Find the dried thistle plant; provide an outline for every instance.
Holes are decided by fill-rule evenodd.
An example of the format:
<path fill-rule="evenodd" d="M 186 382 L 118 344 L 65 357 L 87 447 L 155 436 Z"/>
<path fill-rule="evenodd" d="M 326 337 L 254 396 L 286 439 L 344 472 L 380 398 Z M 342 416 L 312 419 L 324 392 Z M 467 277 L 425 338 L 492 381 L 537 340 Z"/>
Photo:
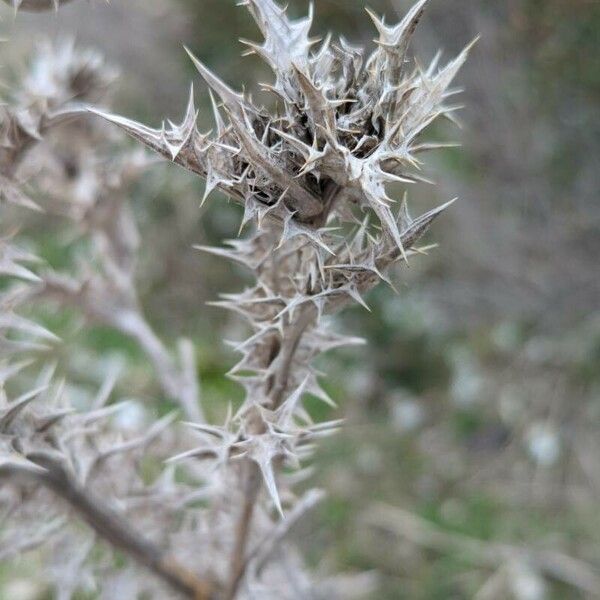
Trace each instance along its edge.
<path fill-rule="evenodd" d="M 409 66 L 408 47 L 427 0 L 420 0 L 395 27 L 371 14 L 380 36 L 371 54 L 341 39 L 318 42 L 309 37 L 313 16 L 293 22 L 273 0 L 249 0 L 243 3 L 257 22 L 265 43 L 244 42 L 274 70 L 274 83 L 262 87 L 274 97 L 270 110 L 255 105 L 249 95 L 235 92 L 192 56 L 195 66 L 211 89 L 216 130 L 205 135 L 197 130 L 193 91 L 183 122 L 154 129 L 97 109 L 90 109 L 115 124 L 154 151 L 206 179 L 205 199 L 216 188 L 243 206 L 242 226 L 252 223 L 253 233 L 222 248 L 200 248 L 244 265 L 256 276 L 255 284 L 239 294 L 225 295 L 218 304 L 245 317 L 253 333 L 247 340 L 233 345 L 243 356 L 229 375 L 246 389 L 243 405 L 220 426 L 203 422 L 196 395 L 180 399 L 189 421 L 186 434 L 168 420 L 115 446 L 103 446 L 103 436 L 115 436 L 108 384 L 86 412 L 71 414 L 57 388 L 58 410 L 49 402 L 39 415 L 32 398 L 4 401 L 4 411 L 13 416 L 2 433 L 9 444 L 0 474 L 23 476 L 47 504 L 47 488 L 71 504 L 96 533 L 158 575 L 175 590 L 191 598 L 350 598 L 347 586 L 310 578 L 298 553 L 287 538 L 293 526 L 321 497 L 314 489 L 299 497 L 294 488 L 303 478 L 302 463 L 311 457 L 317 440 L 336 431 L 341 421 L 315 423 L 303 404 L 305 393 L 333 403 L 321 386 L 313 360 L 324 351 L 364 342 L 329 331 L 326 317 L 353 303 L 365 305 L 362 295 L 382 281 L 390 284 L 390 267 L 424 251 L 416 244 L 448 203 L 412 220 L 403 199 L 397 210 L 386 189 L 389 184 L 409 184 L 421 180 L 419 154 L 443 145 L 422 143 L 419 136 L 438 116 L 451 116 L 455 108 L 445 102 L 454 93 L 449 88 L 469 49 L 441 68 L 437 57 L 427 69 Z M 126 209 L 120 184 L 115 186 L 96 169 L 92 169 L 97 185 L 81 212 L 71 213 L 77 223 L 90 222 L 103 268 L 82 283 L 45 274 L 42 290 L 134 335 L 144 348 L 144 340 L 130 324 L 133 317 L 138 329 L 144 326 L 133 283 L 136 229 Z M 64 563 L 61 575 L 76 589 L 85 574 L 105 597 L 164 597 L 142 575 L 83 560 L 80 564 Z M 6 182 L 19 190 L 15 167 L 22 148 L 42 132 L 19 120 L 15 127 L 7 115 L 5 129 L 13 135 L 7 147 Z M 139 459 L 151 444 L 153 455 L 171 454 L 164 476 L 147 486 L 139 477 Z M 25 257 L 10 252 L 6 261 L 8 274 L 17 274 Z M 176 381 L 179 372 L 164 348 L 153 364 L 167 363 Z M 121 460 L 118 467 L 94 470 L 107 454 Z M 178 384 L 165 377 L 162 385 L 176 398 Z M 49 113 L 63 117 L 79 110 L 71 107 Z M 184 383 L 195 389 L 183 364 Z M 174 478 L 174 464 L 182 471 L 181 481 Z M 64 200 L 68 190 L 59 186 L 58 196 Z M 55 541 L 54 531 L 39 542 Z M 94 144 L 88 132 L 84 147 Z"/>
<path fill-rule="evenodd" d="M 262 86 L 276 97 L 273 111 L 255 105 L 249 96 L 235 92 L 192 55 L 196 67 L 218 99 L 214 101 L 215 135 L 200 133 L 196 126 L 196 111 L 191 98 L 183 123 L 154 130 L 118 116 L 103 115 L 152 149 L 207 180 L 205 199 L 215 187 L 244 206 L 243 226 L 252 220 L 257 230 L 246 240 L 230 242 L 227 249 L 205 249 L 247 266 L 256 276 L 256 285 L 237 295 L 227 295 L 219 304 L 244 316 L 254 331 L 251 338 L 235 346 L 244 356 L 229 374 L 245 388 L 246 400 L 235 416 L 220 428 L 191 424 L 215 439 L 176 458 L 189 459 L 213 457 L 222 468 L 230 469 L 235 460 L 243 495 L 226 596 L 233 597 L 246 573 L 248 540 L 262 480 L 275 510 L 283 515 L 285 505 L 293 505 L 293 494 L 277 477 L 283 465 L 296 466 L 310 455 L 314 440 L 335 430 L 339 422 L 314 424 L 301 403 L 304 392 L 331 402 L 319 384 L 312 360 L 323 351 L 358 342 L 328 331 L 323 317 L 354 301 L 363 304 L 362 294 L 381 281 L 389 282 L 386 272 L 393 263 L 419 252 L 415 245 L 445 205 L 412 221 L 404 204 L 395 213 L 385 188 L 388 183 L 411 183 L 419 180 L 417 154 L 437 146 L 418 143 L 421 132 L 439 116 L 451 114 L 454 108 L 445 104 L 453 78 L 467 56 L 468 47 L 450 64 L 438 69 L 437 58 L 427 70 L 409 69 L 406 50 L 427 1 L 418 2 L 400 23 L 390 27 L 371 13 L 379 34 L 376 50 L 368 56 L 342 39 L 337 44 L 329 37 L 319 45 L 309 37 L 313 12 L 305 19 L 292 22 L 272 0 L 251 0 L 244 3 L 256 21 L 265 39 L 263 45 L 245 41 L 250 51 L 265 60 L 275 74 L 274 84 Z M 355 231 L 334 227 L 341 223 L 356 224 Z M 378 227 L 369 223 L 369 212 L 376 214 Z"/>

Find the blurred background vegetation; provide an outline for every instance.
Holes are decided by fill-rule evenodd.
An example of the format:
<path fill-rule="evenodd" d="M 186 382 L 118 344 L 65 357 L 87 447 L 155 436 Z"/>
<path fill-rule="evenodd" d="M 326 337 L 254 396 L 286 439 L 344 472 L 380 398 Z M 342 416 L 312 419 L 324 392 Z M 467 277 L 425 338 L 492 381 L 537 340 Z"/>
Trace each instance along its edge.
<path fill-rule="evenodd" d="M 438 139 L 461 141 L 463 147 L 439 152 L 424 172 L 437 183 L 409 190 L 415 215 L 455 195 L 461 200 L 434 228 L 432 238 L 441 246 L 398 273 L 399 294 L 380 288 L 367 299 L 373 312 L 353 309 L 340 318 L 339 329 L 368 338 L 369 344 L 351 352 L 332 354 L 323 365 L 328 389 L 341 408 L 332 411 L 314 403 L 315 416 L 347 416 L 345 431 L 322 447 L 311 482 L 327 489 L 328 499 L 302 536 L 316 569 L 376 571 L 379 579 L 376 599 L 516 598 L 522 600 L 600 597 L 589 583 L 600 567 L 600 352 L 599 201 L 600 3 L 594 0 L 433 0 L 416 38 L 416 54 L 426 63 L 440 47 L 448 58 L 478 34 L 482 36 L 460 76 L 462 129 L 439 125 L 430 135 Z M 246 12 L 228 0 L 116 0 L 69 4 L 56 15 L 13 15 L 8 9 L 2 11 L 5 77 L 18 73 L 36 39 L 75 36 L 79 45 L 99 48 L 122 73 L 116 85 L 116 111 L 156 126 L 164 116 L 177 120 L 184 110 L 189 82 L 194 79 L 202 126 L 211 128 L 207 96 L 181 46 L 185 44 L 228 82 L 253 88 L 270 77 L 255 58 L 240 58 L 239 38 L 259 38 Z M 221 339 L 242 339 L 241 323 L 206 303 L 221 292 L 241 289 L 246 275 L 218 259 L 198 254 L 192 247 L 236 236 L 240 210 L 217 197 L 198 209 L 204 183 L 165 163 L 134 190 L 133 202 L 142 233 L 139 281 L 147 316 L 167 340 L 190 335 L 196 344 L 206 412 L 218 419 L 228 401 L 239 402 L 241 391 L 223 376 L 235 361 Z M 120 383 L 122 395 L 151 401 L 168 410 L 144 358 L 132 343 L 109 329 L 83 327 L 79 315 L 49 307 L 39 317 L 65 340 L 60 359 L 76 385 L 95 386 L 100 378 L 96 365 L 125 360 L 129 376 Z M 332 30 L 353 41 L 368 43 L 375 34 L 361 0 L 315 0 L 317 34 Z M 30 244 L 52 267 L 69 271 L 84 250 L 59 220 L 45 219 L 32 224 Z M 41 598 L 28 565 L 4 567 L 2 599 Z M 409 7 L 406 0 L 371 0 L 370 7 L 394 20 Z M 307 8 L 302 0 L 290 0 L 290 11 L 300 14 Z M 547 550 L 572 558 L 551 563 Z"/>

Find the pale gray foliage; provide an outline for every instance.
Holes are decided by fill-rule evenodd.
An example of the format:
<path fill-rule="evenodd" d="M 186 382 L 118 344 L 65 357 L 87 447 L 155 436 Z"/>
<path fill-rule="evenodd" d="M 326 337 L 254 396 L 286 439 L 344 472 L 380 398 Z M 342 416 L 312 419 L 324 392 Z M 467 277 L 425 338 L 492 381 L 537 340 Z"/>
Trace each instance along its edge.
<path fill-rule="evenodd" d="M 7 119 L 12 113 L 36 124 L 34 140 L 45 139 L 43 144 L 31 143 L 17 154 L 14 150 L 9 163 L 16 181 L 31 179 L 44 193 L 44 211 L 69 218 L 81 236 L 89 236 L 94 249 L 93 265 L 84 262 L 75 276 L 46 270 L 40 274 L 40 284 L 31 289 L 30 296 L 50 299 L 79 308 L 91 322 L 106 324 L 133 338 L 149 358 L 166 396 L 175 399 L 190 419 L 202 419 L 192 348 L 187 341 L 182 340 L 177 358 L 168 350 L 145 319 L 136 288 L 136 270 L 140 235 L 128 201 L 130 189 L 152 165 L 143 152 L 115 151 L 115 140 L 101 123 L 81 118 L 82 102 L 110 103 L 110 87 L 117 73 L 95 52 L 76 49 L 72 39 L 56 45 L 40 44 L 15 96 L 13 108 L 7 109 Z M 15 165 L 15 156 L 28 156 Z M 17 143 L 12 141 L 9 149 L 17 149 Z M 10 189 L 21 189 L 13 183 Z M 26 206 L 36 206 L 29 200 Z"/>
<path fill-rule="evenodd" d="M 315 583 L 287 535 L 321 495 L 313 491 L 298 497 L 294 487 L 303 477 L 302 463 L 310 458 L 319 439 L 336 431 L 341 421 L 314 423 L 303 403 L 306 393 L 333 404 L 319 382 L 314 360 L 321 352 L 364 342 L 329 331 L 326 317 L 352 302 L 366 305 L 362 296 L 381 281 L 390 283 L 389 267 L 424 251 L 416 244 L 448 203 L 413 220 L 403 199 L 396 211 L 386 186 L 420 182 L 418 154 L 438 146 L 419 142 L 420 134 L 438 117 L 452 115 L 449 86 L 466 57 L 468 48 L 446 66 L 412 67 L 406 52 L 427 0 L 420 0 L 400 23 L 391 27 L 372 14 L 380 38 L 373 53 L 328 36 L 321 44 L 310 38 L 312 16 L 293 22 L 273 0 L 244 1 L 266 40 L 261 44 L 244 42 L 274 70 L 274 83 L 263 87 L 275 96 L 272 111 L 255 105 L 248 94 L 235 92 L 194 57 L 193 61 L 213 93 L 214 133 L 202 134 L 197 130 L 193 90 L 183 122 L 154 129 L 95 108 L 90 110 L 113 122 L 153 150 L 207 180 L 205 198 L 216 188 L 244 206 L 242 227 L 251 222 L 255 228 L 247 238 L 229 242 L 226 248 L 199 248 L 245 265 L 256 276 L 255 284 L 239 294 L 224 295 L 218 304 L 245 317 L 253 333 L 247 340 L 233 344 L 243 357 L 229 374 L 247 392 L 242 406 L 221 425 L 206 424 L 194 410 L 198 398 L 180 400 L 190 422 L 184 434 L 169 426 L 170 418 L 122 440 L 114 430 L 113 405 L 105 406 L 110 394 L 103 390 L 88 412 L 72 412 L 58 386 L 17 399 L 2 399 L 4 473 L 25 475 L 65 498 L 98 533 L 190 598 L 350 598 L 350 588 L 358 595 L 373 585 L 372 577 Z M 43 293 L 81 307 L 88 315 L 132 334 L 158 366 L 166 361 L 174 378 L 180 373 L 151 330 L 145 330 L 133 283 L 137 230 L 122 201 L 113 197 L 124 176 L 117 168 L 107 176 L 93 167 L 90 183 L 67 212 L 76 223 L 88 223 L 95 235 L 103 272 L 91 274 L 85 281 L 49 274 L 43 275 Z M 106 564 L 66 561 L 55 577 L 71 582 L 66 598 L 87 580 L 106 597 L 165 597 L 142 577 L 129 571 L 105 572 Z M 15 162 L 44 133 L 47 123 L 80 110 L 71 106 L 60 110 L 47 104 L 44 113 L 22 116 L 6 112 L 6 181 L 17 182 Z M 154 456 L 171 449 L 168 468 L 151 486 L 141 482 L 138 460 L 151 444 Z M 29 258 L 11 249 L 2 256 L 8 274 L 28 277 L 21 264 Z M 174 463 L 184 470 L 185 485 L 175 479 Z M 102 469 L 114 456 L 119 468 Z M 85 134 L 83 145 L 89 147 L 95 137 Z M 182 365 L 186 385 L 190 385 L 189 369 Z M 8 375 L 20 366 L 10 363 Z M 19 510 L 32 510 L 26 502 Z"/>
<path fill-rule="evenodd" d="M 22 207 L 43 210 L 22 193 L 22 180 L 31 180 L 31 190 L 38 186 L 45 190 L 44 209 L 60 209 L 94 239 L 101 268 L 96 272 L 86 265 L 87 276 L 80 280 L 41 270 L 37 257 L 19 247 L 11 233 L 0 239 L 0 276 L 7 282 L 0 300 L 0 556 L 5 560 L 43 546 L 48 560 L 47 576 L 55 585 L 59 599 L 67 599 L 83 587 L 110 589 L 119 573 L 114 571 L 112 553 L 104 560 L 90 559 L 95 543 L 95 533 L 151 570 L 176 589 L 190 596 L 197 589 L 193 577 L 170 556 L 169 544 L 157 544 L 177 531 L 179 516 L 191 491 L 185 486 L 175 486 L 171 469 L 149 487 L 141 476 L 141 460 L 152 455 L 162 459 L 178 451 L 181 439 L 171 427 L 174 414 L 149 423 L 150 414 L 123 428 L 120 415 L 131 409 L 129 403 L 111 403 L 115 376 L 109 375 L 95 398 L 89 398 L 85 406 L 70 404 L 69 384 L 54 376 L 55 366 L 44 367 L 37 378 L 23 375 L 36 360 L 35 352 L 45 351 L 59 340 L 51 332 L 18 314 L 23 302 L 51 296 L 78 306 L 95 317 L 115 325 L 125 321 L 126 329 L 155 360 L 158 377 L 168 393 L 178 400 L 179 384 L 195 393 L 197 387 L 189 372 L 194 361 L 186 344 L 181 347 L 188 369 L 179 376 L 166 350 L 142 317 L 137 302 L 133 274 L 137 244 L 137 230 L 122 193 L 124 182 L 136 176 L 146 161 L 134 156 L 119 156 L 117 172 L 104 163 L 96 152 L 109 139 L 87 120 L 73 120 L 82 113 L 80 103 L 104 99 L 115 74 L 97 53 L 76 49 L 71 40 L 59 45 L 42 44 L 5 106 L 0 127 L 3 133 L 0 160 L 4 198 Z M 65 500 L 91 527 L 91 531 L 70 527 L 58 498 Z M 166 590 L 155 582 L 133 576 L 132 589 L 151 589 L 162 598 Z M 195 395 L 189 417 L 200 416 Z M 75 561 L 64 550 L 71 547 L 81 552 Z M 7 206 L 3 206 L 2 225 L 11 231 L 5 217 Z M 7 195 L 5 185 L 15 194 Z"/>

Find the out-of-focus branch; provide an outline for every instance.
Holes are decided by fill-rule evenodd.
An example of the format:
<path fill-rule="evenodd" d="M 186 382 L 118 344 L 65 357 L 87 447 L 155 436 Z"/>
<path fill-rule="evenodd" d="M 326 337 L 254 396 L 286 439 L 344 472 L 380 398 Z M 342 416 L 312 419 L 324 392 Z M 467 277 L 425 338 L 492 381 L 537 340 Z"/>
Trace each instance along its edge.
<path fill-rule="evenodd" d="M 77 483 L 58 460 L 46 454 L 39 457 L 40 466 L 15 463 L 0 464 L 0 477 L 16 477 L 35 481 L 51 490 L 74 509 L 99 536 L 115 548 L 127 554 L 166 583 L 183 597 L 199 600 L 210 600 L 213 596 L 212 585 L 202 580 L 168 556 L 157 546 L 131 527 L 128 521 L 113 509 L 107 506 L 97 497 Z"/>
<path fill-rule="evenodd" d="M 324 494 L 321 490 L 313 489 L 307 492 L 287 516 L 285 520 L 280 521 L 268 537 L 262 540 L 252 551 L 247 561 L 248 565 L 248 569 L 257 575 L 263 570 L 274 553 L 278 549 L 297 523 L 309 512 L 313 510 L 324 498 Z"/>
<path fill-rule="evenodd" d="M 31 290 L 29 296 L 45 297 L 82 310 L 89 320 L 112 327 L 135 340 L 152 364 L 157 380 L 163 391 L 168 397 L 177 401 L 188 419 L 192 419 L 197 422 L 203 422 L 204 418 L 199 401 L 199 394 L 193 345 L 188 341 L 182 340 L 179 347 L 180 361 L 179 366 L 145 318 L 135 296 L 115 288 L 113 284 L 100 275 L 82 283 L 72 278 L 50 273 L 43 275 L 43 284 Z"/>
<path fill-rule="evenodd" d="M 316 489 L 308 491 L 287 516 L 285 520 L 280 521 L 272 531 L 252 549 L 248 556 L 244 556 L 243 547 L 235 556 L 236 561 L 232 566 L 232 573 L 233 577 L 225 596 L 225 600 L 232 600 L 235 596 L 241 579 L 250 571 L 252 578 L 258 578 L 260 574 L 272 556 L 297 523 L 323 499 L 325 493 Z M 240 521 L 240 526 L 244 528 L 249 527 L 251 514 Z M 245 502 L 245 506 L 253 510 L 255 500 L 247 496 Z M 258 485 L 260 482 L 260 474 L 257 467 L 255 471 Z M 257 485 L 255 494 L 259 490 Z"/>
<path fill-rule="evenodd" d="M 6 561 L 22 554 L 36 549 L 42 545 L 50 536 L 64 527 L 67 521 L 63 518 L 51 520 L 45 527 L 37 528 L 33 535 L 25 536 L 20 532 L 7 542 L 3 543 L 0 547 L 0 561 Z M 3 521 L 5 517 L 3 514 Z"/>
<path fill-rule="evenodd" d="M 179 361 L 159 338 L 145 318 L 137 290 L 136 269 L 140 240 L 137 224 L 129 204 L 131 185 L 141 177 L 151 162 L 140 152 L 124 152 L 115 158 L 109 134 L 81 116 L 81 102 L 105 100 L 116 71 L 105 65 L 101 57 L 92 52 L 77 52 L 72 45 L 66 44 L 56 48 L 48 47 L 40 50 L 17 98 L 23 98 L 13 107 L 8 107 L 1 116 L 0 128 L 7 139 L 0 152 L 0 194 L 16 204 L 32 204 L 30 200 L 14 192 L 17 182 L 33 174 L 27 172 L 28 163 L 43 165 L 33 173 L 39 188 L 44 190 L 44 210 L 70 218 L 80 235 L 88 236 L 94 250 L 90 264 L 84 264 L 76 278 L 48 275 L 44 284 L 27 295 L 38 297 L 47 293 L 83 311 L 89 318 L 117 329 L 135 340 L 149 359 L 164 394 L 176 401 L 190 420 L 203 421 L 193 349 L 192 344 L 181 343 Z M 36 99 L 43 97 L 45 102 L 29 100 L 32 93 Z M 61 85 L 49 86 L 47 81 L 56 81 Z M 44 78 L 38 78 L 37 72 L 45 72 Z M 22 7 L 31 7 L 25 1 Z"/>

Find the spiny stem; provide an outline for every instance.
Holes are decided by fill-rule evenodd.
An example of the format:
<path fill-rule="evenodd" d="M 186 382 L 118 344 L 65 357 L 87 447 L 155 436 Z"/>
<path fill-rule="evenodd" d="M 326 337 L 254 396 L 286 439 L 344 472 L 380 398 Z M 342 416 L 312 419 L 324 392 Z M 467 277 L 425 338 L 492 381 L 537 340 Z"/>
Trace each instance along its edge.
<path fill-rule="evenodd" d="M 159 547 L 136 531 L 122 515 L 103 503 L 101 499 L 82 487 L 74 480 L 60 463 L 45 455 L 43 459 L 44 468 L 39 470 L 23 468 L 16 465 L 4 465 L 0 470 L 0 476 L 14 476 L 32 479 L 49 489 L 71 506 L 102 539 L 130 556 L 161 579 L 180 595 L 193 600 L 212 600 L 213 596 L 213 586 L 208 582 L 201 580 L 171 557 L 167 556 Z"/>
<path fill-rule="evenodd" d="M 247 563 L 245 554 L 256 502 L 261 484 L 261 475 L 258 467 L 253 461 L 245 461 L 246 473 L 245 498 L 237 527 L 235 546 L 232 557 L 230 582 L 224 600 L 233 600 L 246 569 Z M 292 334 L 286 337 L 279 352 L 275 358 L 278 362 L 278 368 L 271 384 L 267 384 L 273 410 L 281 404 L 286 390 L 291 366 L 294 356 L 303 334 L 315 317 L 314 307 L 307 307 L 299 310 L 298 315 L 291 327 Z"/>
<path fill-rule="evenodd" d="M 253 461 L 246 461 L 244 465 L 247 471 L 246 476 L 246 485 L 244 502 L 237 527 L 235 544 L 231 561 L 230 579 L 228 587 L 225 594 L 224 600 L 232 600 L 234 599 L 241 581 L 245 572 L 246 564 L 246 549 L 255 507 L 261 485 L 261 475 L 258 467 Z"/>
<path fill-rule="evenodd" d="M 283 399 L 287 388 L 292 362 L 296 351 L 304 333 L 316 317 L 316 311 L 312 305 L 300 309 L 299 315 L 290 329 L 289 335 L 285 338 L 280 351 L 276 359 L 280 365 L 278 370 L 275 375 L 273 384 L 269 394 L 272 409 L 276 409 L 281 403 Z"/>

